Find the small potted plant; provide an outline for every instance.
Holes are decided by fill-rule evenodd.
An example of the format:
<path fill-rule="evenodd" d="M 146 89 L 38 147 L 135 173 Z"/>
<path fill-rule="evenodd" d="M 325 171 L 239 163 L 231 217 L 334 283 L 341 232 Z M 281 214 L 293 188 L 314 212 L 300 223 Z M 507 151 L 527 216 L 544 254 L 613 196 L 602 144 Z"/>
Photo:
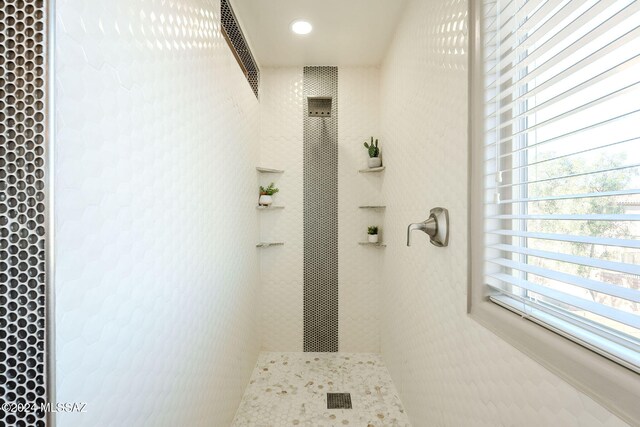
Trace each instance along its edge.
<path fill-rule="evenodd" d="M 279 192 L 279 188 L 275 188 L 275 184 L 273 182 L 267 187 L 260 186 L 260 190 L 259 205 L 269 207 L 273 202 L 273 197 L 272 197 L 275 193 Z"/>
<path fill-rule="evenodd" d="M 367 148 L 369 156 L 368 163 L 368 168 L 373 168 L 380 167 L 382 164 L 380 156 L 380 151 L 378 147 L 378 139 L 376 139 L 374 143 L 374 137 L 371 137 L 371 143 L 364 142 L 364 146 Z"/>
<path fill-rule="evenodd" d="M 369 226 L 368 229 L 368 241 L 371 243 L 378 243 L 379 239 L 378 232 L 378 226 Z"/>

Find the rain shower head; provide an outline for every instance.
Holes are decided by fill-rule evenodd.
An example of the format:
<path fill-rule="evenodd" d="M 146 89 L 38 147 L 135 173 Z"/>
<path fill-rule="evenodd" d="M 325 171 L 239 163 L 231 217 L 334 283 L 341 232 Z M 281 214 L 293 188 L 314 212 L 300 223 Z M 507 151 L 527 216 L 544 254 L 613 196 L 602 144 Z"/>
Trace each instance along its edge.
<path fill-rule="evenodd" d="M 308 117 L 331 117 L 332 97 L 307 97 L 308 103 Z"/>

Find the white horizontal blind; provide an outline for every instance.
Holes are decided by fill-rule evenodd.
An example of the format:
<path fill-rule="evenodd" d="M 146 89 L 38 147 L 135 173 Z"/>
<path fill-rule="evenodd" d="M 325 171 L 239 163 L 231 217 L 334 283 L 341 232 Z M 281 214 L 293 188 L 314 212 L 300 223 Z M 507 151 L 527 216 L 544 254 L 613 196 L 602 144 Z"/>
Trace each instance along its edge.
<path fill-rule="evenodd" d="M 640 0 L 528 0 L 485 1 L 483 10 L 485 131 L 485 195 L 485 280 L 491 300 L 608 357 L 640 373 Z"/>

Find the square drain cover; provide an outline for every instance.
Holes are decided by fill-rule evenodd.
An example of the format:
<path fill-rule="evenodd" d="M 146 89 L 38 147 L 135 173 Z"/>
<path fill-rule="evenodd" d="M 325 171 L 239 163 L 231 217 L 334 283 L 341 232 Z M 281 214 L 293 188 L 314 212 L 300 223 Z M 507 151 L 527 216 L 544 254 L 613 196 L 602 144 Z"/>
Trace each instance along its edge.
<path fill-rule="evenodd" d="M 327 409 L 352 409 L 352 405 L 350 393 L 327 393 Z"/>

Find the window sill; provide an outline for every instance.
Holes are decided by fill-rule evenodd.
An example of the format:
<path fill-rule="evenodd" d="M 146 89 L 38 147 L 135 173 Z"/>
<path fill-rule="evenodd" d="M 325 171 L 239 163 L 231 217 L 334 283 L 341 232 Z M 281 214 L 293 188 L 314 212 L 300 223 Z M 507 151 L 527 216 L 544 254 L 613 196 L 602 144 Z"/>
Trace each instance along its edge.
<path fill-rule="evenodd" d="M 522 318 L 549 329 L 557 334 L 605 357 L 636 373 L 640 373 L 640 353 L 622 345 L 603 338 L 602 336 L 584 329 L 569 321 L 561 319 L 557 314 L 555 316 L 544 311 L 533 307 L 528 307 L 530 314 L 526 315 L 521 311 L 522 303 L 503 295 L 490 296 L 491 301 L 511 311 Z"/>
<path fill-rule="evenodd" d="M 486 299 L 471 303 L 470 317 L 531 358 L 579 390 L 592 398 L 631 425 L 640 425 L 640 377 L 637 373 L 594 352 L 526 318 Z"/>

